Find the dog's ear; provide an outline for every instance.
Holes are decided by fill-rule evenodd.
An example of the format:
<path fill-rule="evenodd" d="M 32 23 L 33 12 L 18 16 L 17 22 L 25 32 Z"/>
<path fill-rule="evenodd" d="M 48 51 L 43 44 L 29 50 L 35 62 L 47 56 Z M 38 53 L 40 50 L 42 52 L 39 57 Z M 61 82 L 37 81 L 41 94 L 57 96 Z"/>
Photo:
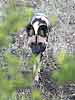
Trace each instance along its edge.
<path fill-rule="evenodd" d="M 27 23 L 26 29 L 27 34 L 28 33 L 32 26 L 30 23 L 28 25 Z"/>
<path fill-rule="evenodd" d="M 16 38 L 16 43 L 18 48 L 21 48 L 25 46 L 27 44 L 24 44 L 28 42 L 26 42 L 27 40 L 27 33 L 25 28 L 23 29 L 21 29 L 18 33 L 17 31 Z"/>

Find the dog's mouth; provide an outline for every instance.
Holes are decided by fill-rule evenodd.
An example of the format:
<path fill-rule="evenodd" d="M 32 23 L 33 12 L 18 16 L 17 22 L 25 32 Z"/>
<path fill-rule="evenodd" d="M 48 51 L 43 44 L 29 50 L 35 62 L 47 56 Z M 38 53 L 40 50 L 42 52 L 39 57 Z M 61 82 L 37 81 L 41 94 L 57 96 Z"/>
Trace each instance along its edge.
<path fill-rule="evenodd" d="M 36 43 L 38 44 L 34 43 L 31 43 L 30 48 L 32 49 L 32 53 L 37 54 L 43 53 L 45 51 L 46 47 L 47 46 L 43 43 Z"/>

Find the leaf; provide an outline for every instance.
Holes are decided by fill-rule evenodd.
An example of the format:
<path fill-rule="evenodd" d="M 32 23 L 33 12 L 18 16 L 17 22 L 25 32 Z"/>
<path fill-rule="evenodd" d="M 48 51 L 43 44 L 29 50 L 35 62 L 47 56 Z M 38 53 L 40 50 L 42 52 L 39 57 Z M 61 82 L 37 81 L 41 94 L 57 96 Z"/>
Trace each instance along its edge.
<path fill-rule="evenodd" d="M 57 62 L 57 63 L 62 64 L 64 60 L 66 52 L 65 54 L 65 51 L 61 50 L 63 51 L 58 52 L 56 56 Z"/>
<path fill-rule="evenodd" d="M 51 25 L 54 26 L 56 24 L 57 20 L 57 16 L 53 15 L 55 16 L 51 16 L 50 19 Z"/>
<path fill-rule="evenodd" d="M 37 91 L 35 88 L 32 92 L 32 96 L 33 100 L 41 100 L 41 97 L 40 92 L 37 88 Z"/>
<path fill-rule="evenodd" d="M 60 56 L 58 57 L 57 61 L 59 61 L 59 63 L 61 67 L 60 67 L 60 70 L 59 71 L 58 70 L 53 72 L 52 76 L 55 80 L 57 80 L 57 83 L 59 83 L 59 84 L 65 84 L 67 82 L 71 81 L 71 82 L 75 81 L 75 77 L 74 76 L 75 76 L 75 54 L 73 55 L 72 54 L 63 54 L 63 59 L 62 59 L 62 56 Z M 62 53 L 61 53 L 62 54 Z M 59 59 L 60 58 L 60 59 Z M 62 60 L 61 59 L 62 59 Z"/>

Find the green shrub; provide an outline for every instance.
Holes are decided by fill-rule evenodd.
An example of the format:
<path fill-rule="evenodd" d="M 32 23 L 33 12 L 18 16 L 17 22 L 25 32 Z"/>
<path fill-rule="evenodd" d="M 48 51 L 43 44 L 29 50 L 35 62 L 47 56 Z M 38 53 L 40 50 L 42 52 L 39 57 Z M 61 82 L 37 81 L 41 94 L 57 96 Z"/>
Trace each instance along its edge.
<path fill-rule="evenodd" d="M 60 70 L 54 71 L 52 75 L 52 76 L 57 82 L 57 83 L 61 84 L 65 84 L 67 82 L 71 82 L 75 81 L 75 76 L 74 78 L 75 74 L 75 54 L 68 54 L 63 52 L 63 53 L 60 52 L 57 58 L 57 61 L 60 66 Z"/>

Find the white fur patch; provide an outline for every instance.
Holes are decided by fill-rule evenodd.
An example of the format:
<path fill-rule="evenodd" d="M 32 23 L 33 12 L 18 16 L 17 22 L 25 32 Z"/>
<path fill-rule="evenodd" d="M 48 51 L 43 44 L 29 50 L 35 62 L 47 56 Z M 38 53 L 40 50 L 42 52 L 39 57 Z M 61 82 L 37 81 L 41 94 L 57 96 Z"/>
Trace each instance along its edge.
<path fill-rule="evenodd" d="M 39 26 L 39 22 L 37 20 L 33 25 L 35 32 L 35 34 L 37 34 Z"/>

